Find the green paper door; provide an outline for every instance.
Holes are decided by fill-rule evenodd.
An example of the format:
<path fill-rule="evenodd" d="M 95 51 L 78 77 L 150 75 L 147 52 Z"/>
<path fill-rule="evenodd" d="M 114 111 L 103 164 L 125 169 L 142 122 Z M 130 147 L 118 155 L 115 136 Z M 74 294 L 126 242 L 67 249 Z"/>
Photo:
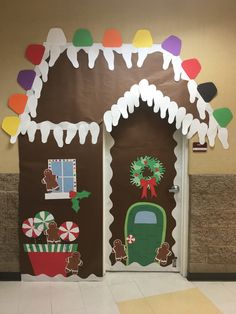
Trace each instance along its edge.
<path fill-rule="evenodd" d="M 127 251 L 127 265 L 136 262 L 143 266 L 149 265 L 154 262 L 155 258 L 155 252 L 158 247 L 164 242 L 166 233 L 166 216 L 165 212 L 163 208 L 156 204 L 151 203 L 147 202 L 141 202 L 135 204 L 130 207 L 128 211 L 126 216 L 125 227 L 125 235 Z"/>

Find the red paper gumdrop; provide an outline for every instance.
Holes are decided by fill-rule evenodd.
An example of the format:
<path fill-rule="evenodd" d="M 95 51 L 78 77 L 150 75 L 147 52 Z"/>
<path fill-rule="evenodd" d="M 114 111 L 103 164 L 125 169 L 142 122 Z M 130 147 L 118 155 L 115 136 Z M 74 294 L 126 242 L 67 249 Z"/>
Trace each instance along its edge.
<path fill-rule="evenodd" d="M 197 59 L 193 58 L 193 59 L 184 60 L 182 63 L 182 67 L 190 79 L 195 79 L 200 72 L 201 70 L 201 65 Z"/>
<path fill-rule="evenodd" d="M 33 64 L 35 65 L 39 65 L 41 62 L 45 51 L 45 47 L 43 45 L 37 44 L 32 44 L 28 46 L 25 53 L 25 57 Z"/>

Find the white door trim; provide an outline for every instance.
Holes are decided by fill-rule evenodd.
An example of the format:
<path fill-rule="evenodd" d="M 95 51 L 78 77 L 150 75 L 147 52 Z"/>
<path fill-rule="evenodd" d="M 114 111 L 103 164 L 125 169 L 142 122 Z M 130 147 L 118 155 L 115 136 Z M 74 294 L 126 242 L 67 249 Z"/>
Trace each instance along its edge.
<path fill-rule="evenodd" d="M 182 164 L 182 189 L 181 194 L 182 192 L 181 199 L 182 197 L 181 212 L 181 226 L 180 231 L 181 229 L 180 240 L 181 244 L 180 249 L 180 260 L 181 258 L 180 267 L 180 274 L 185 277 L 187 276 L 188 260 L 188 252 L 189 222 L 189 187 L 188 164 L 188 152 L 189 142 L 185 136 L 182 136 L 182 159 L 183 157 Z"/>

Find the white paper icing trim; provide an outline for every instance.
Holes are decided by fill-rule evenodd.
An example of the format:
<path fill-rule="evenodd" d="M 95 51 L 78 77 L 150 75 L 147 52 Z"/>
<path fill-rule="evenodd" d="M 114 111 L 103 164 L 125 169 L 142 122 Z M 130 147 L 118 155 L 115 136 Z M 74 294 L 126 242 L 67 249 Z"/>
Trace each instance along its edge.
<path fill-rule="evenodd" d="M 71 43 L 67 43 L 65 35 L 62 29 L 58 28 L 51 28 L 48 33 L 47 40 L 44 44 L 45 48 L 45 52 L 41 63 L 35 67 L 36 76 L 31 90 L 26 93 L 29 97 L 24 114 L 20 115 L 21 123 L 18 131 L 16 135 L 11 137 L 10 142 L 15 143 L 19 134 L 25 134 L 30 120 L 25 119 L 23 115 L 29 113 L 34 119 L 37 115 L 37 99 L 40 98 L 43 82 L 47 82 L 49 67 L 54 65 L 60 54 L 67 50 L 67 55 L 72 64 L 76 68 L 80 67 L 77 58 L 77 54 L 81 48 L 88 54 L 88 64 L 89 68 L 93 68 L 101 50 L 110 70 L 114 70 L 114 52 L 121 54 L 128 68 L 132 68 L 132 53 L 138 54 L 137 66 L 142 67 L 144 62 L 149 54 L 156 52 L 161 52 L 163 56 L 163 69 L 167 70 L 172 62 L 174 73 L 174 78 L 177 82 L 181 78 L 188 81 L 187 85 L 190 97 L 190 102 L 194 103 L 197 98 L 197 108 L 201 119 L 205 119 L 207 111 L 211 122 L 214 119 L 212 114 L 213 110 L 209 104 L 204 102 L 197 90 L 197 83 L 189 78 L 181 66 L 182 61 L 179 56 L 175 56 L 165 50 L 163 50 L 159 44 L 154 44 L 149 48 L 137 48 L 130 44 L 124 44 L 120 47 L 116 48 L 105 48 L 102 44 L 96 43 L 89 47 L 76 47 Z M 154 85 L 147 85 L 145 79 L 140 81 L 141 85 L 134 84 L 130 90 L 125 93 L 121 100 L 111 108 L 111 113 L 104 113 L 104 122 L 110 133 L 112 129 L 112 125 L 115 126 L 119 123 L 120 115 L 127 119 L 129 114 L 133 113 L 135 107 L 139 107 L 139 96 L 143 101 L 147 101 L 148 106 L 153 108 L 154 113 L 160 112 L 161 117 L 165 118 L 168 111 L 168 122 L 171 123 L 176 119 L 176 129 L 180 128 L 184 119 L 185 123 L 183 131 L 185 136 L 188 132 L 188 137 L 197 132 L 196 127 L 198 127 L 196 121 L 191 129 L 192 123 L 189 124 L 189 120 L 185 118 L 186 113 L 186 108 L 177 106 L 177 113 L 176 106 L 170 105 L 172 103 L 168 97 L 163 95 Z M 216 134 L 218 129 L 218 136 L 223 146 L 228 149 L 228 135 L 226 131 L 221 129 L 216 121 L 216 125 L 209 122 L 209 125 L 206 133 L 208 137 L 210 146 L 214 146 Z M 67 130 L 66 144 L 70 144 L 76 133 L 74 128 L 70 126 Z M 81 136 L 80 142 L 84 144 L 84 133 L 87 137 L 87 127 L 82 127 L 78 132 Z M 58 130 L 55 132 L 58 143 L 62 145 Z M 31 140 L 34 139 L 32 126 L 28 133 Z M 203 134 L 205 134 L 205 126 L 204 131 L 200 132 L 201 141 L 203 141 Z M 97 137 L 92 135 L 92 141 L 95 142 Z M 43 140 L 45 141 L 47 135 L 43 134 Z M 49 57 L 49 63 L 45 62 Z M 68 121 L 67 125 L 72 125 Z"/>
<path fill-rule="evenodd" d="M 10 138 L 11 143 L 15 143 L 19 134 L 23 134 L 28 133 L 29 141 L 32 142 L 35 140 L 35 135 L 37 130 L 39 130 L 41 134 L 41 139 L 42 143 L 46 143 L 51 131 L 53 131 L 53 135 L 59 147 L 64 147 L 64 131 L 66 131 L 66 135 L 65 144 L 70 144 L 74 137 L 78 134 L 80 144 L 84 144 L 87 137 L 89 131 L 91 135 L 91 140 L 92 144 L 96 144 L 97 142 L 100 131 L 99 125 L 95 122 L 88 123 L 83 121 L 76 124 L 73 124 L 69 122 L 63 122 L 56 124 L 49 121 L 44 121 L 40 123 L 36 123 L 35 121 L 31 121 L 29 114 L 25 114 L 20 115 L 21 123 L 16 136 Z"/>
<path fill-rule="evenodd" d="M 117 104 L 113 104 L 111 107 L 111 110 L 105 111 L 103 119 L 107 132 L 111 132 L 113 126 L 117 126 L 121 115 L 126 120 L 134 111 L 135 107 L 138 107 L 140 97 L 149 107 L 153 106 L 153 111 L 156 113 L 160 112 L 160 117 L 164 119 L 168 116 L 168 123 L 176 123 L 176 128 L 181 130 L 183 135 L 187 135 L 187 138 L 190 138 L 197 133 L 199 138 L 200 143 L 205 143 L 206 136 L 210 135 L 207 123 L 201 123 L 199 119 L 194 119 L 192 113 L 186 113 L 186 108 L 182 107 L 179 107 L 177 103 L 173 101 L 167 96 L 163 95 L 162 91 L 156 90 L 156 86 L 152 85 L 151 86 L 145 78 L 138 83 L 131 86 L 130 91 L 125 91 L 124 96 L 119 98 Z M 225 140 L 226 135 L 222 135 L 225 131 L 221 131 L 221 137 L 225 147 L 226 147 Z"/>

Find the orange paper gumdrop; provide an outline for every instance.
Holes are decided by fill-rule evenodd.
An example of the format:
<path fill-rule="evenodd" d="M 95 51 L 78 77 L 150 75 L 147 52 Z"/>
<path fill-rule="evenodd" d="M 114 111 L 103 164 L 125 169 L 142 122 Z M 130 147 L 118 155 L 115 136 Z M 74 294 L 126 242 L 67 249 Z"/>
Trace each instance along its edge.
<path fill-rule="evenodd" d="M 24 112 L 28 98 L 28 96 L 24 94 L 14 94 L 12 95 L 11 95 L 8 101 L 8 105 L 10 109 L 12 109 L 15 113 L 20 114 L 22 114 Z"/>
<path fill-rule="evenodd" d="M 121 35 L 119 31 L 115 29 L 109 29 L 105 31 L 104 36 L 102 42 L 102 43 L 104 47 L 120 47 L 122 44 L 122 39 Z"/>

